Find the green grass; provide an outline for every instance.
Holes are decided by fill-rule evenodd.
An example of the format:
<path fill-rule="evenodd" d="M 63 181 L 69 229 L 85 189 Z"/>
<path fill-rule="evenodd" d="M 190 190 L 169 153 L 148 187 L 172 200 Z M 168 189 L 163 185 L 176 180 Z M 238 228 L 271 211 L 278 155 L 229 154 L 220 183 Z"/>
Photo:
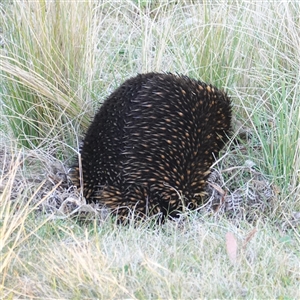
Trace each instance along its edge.
<path fill-rule="evenodd" d="M 300 230 L 300 149 L 299 16 L 300 6 L 298 2 L 256 1 L 135 1 L 50 1 L 5 1 L 0 3 L 0 32 L 6 42 L 0 53 L 0 298 L 7 299 L 59 298 L 72 299 L 158 299 L 233 298 L 260 299 L 264 298 L 299 299 Z M 179 222 L 168 222 L 161 226 L 155 226 L 151 220 L 143 224 L 121 227 L 109 218 L 105 221 L 96 216 L 84 222 L 70 217 L 69 213 L 80 207 L 80 214 L 94 213 L 98 208 L 79 205 L 77 195 L 66 186 L 63 176 L 78 148 L 79 142 L 97 108 L 106 96 L 129 76 L 148 71 L 168 71 L 186 74 L 225 89 L 232 98 L 234 114 L 234 129 L 247 131 L 251 137 L 248 141 L 241 140 L 238 147 L 228 146 L 214 167 L 221 174 L 220 183 L 226 204 L 217 212 L 202 210 Z M 228 232 L 232 232 L 237 242 L 237 256 L 234 262 L 230 259 L 225 237 Z"/>

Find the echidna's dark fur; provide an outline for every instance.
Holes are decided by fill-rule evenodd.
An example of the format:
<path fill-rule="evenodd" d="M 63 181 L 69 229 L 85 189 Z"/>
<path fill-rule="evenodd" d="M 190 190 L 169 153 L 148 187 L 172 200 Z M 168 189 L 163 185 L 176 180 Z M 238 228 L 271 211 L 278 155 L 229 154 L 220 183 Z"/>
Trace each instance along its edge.
<path fill-rule="evenodd" d="M 135 214 L 148 215 L 160 213 L 164 216 L 168 214 L 174 215 L 184 207 L 195 208 L 202 204 L 202 198 L 210 167 L 218 153 L 224 144 L 230 131 L 231 117 L 231 108 L 230 101 L 225 93 L 210 85 L 182 76 L 170 74 L 149 73 L 139 75 L 126 81 L 115 91 L 108 98 L 97 113 L 86 134 L 81 150 L 81 160 L 83 179 L 83 194 L 88 202 L 96 201 L 116 211 L 121 218 L 126 217 L 129 211 L 135 211 Z M 71 176 L 75 184 L 80 187 L 78 161 Z"/>

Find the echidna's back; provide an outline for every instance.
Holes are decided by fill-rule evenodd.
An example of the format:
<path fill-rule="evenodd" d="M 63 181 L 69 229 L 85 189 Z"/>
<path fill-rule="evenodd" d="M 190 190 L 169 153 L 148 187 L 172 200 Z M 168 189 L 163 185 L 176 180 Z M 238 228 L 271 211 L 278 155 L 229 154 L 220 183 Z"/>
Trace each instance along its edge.
<path fill-rule="evenodd" d="M 144 214 L 151 214 L 161 212 L 165 215 L 182 209 L 182 204 L 191 208 L 195 208 L 200 204 L 209 170 L 214 159 L 213 155 L 217 155 L 226 140 L 229 133 L 231 120 L 231 110 L 230 101 L 226 94 L 211 86 L 187 77 L 168 74 L 147 73 L 130 79 L 125 82 L 105 101 L 96 115 L 86 134 L 81 151 L 84 195 L 88 201 L 98 201 L 110 208 L 118 209 L 119 215 L 126 216 L 129 209 Z M 78 182 L 78 172 L 74 171 L 73 176 L 74 182 Z"/>

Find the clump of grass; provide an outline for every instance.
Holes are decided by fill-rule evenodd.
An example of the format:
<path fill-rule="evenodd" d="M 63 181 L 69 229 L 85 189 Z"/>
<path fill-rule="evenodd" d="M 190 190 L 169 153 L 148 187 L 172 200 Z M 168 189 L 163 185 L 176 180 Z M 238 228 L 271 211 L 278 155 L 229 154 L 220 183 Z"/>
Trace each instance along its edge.
<path fill-rule="evenodd" d="M 43 198 L 37 203 L 35 199 L 38 192 L 42 185 L 33 192 L 25 184 L 19 183 L 17 190 L 16 187 L 16 178 L 20 170 L 23 163 L 21 152 L 17 154 L 13 154 L 9 161 L 8 153 L 3 154 L 8 157 L 0 161 L 3 163 L 3 169 L 0 175 L 0 240 L 0 251 L 1 253 L 0 260 L 1 288 L 1 296 L 3 292 L 3 284 L 5 283 L 7 276 L 10 277 L 9 270 L 11 263 L 18 258 L 18 253 L 26 244 L 31 236 L 43 226 L 47 220 L 45 220 L 29 231 L 27 231 L 27 222 L 29 218 L 32 219 L 34 212 L 45 199 Z M 28 201 L 24 201 L 25 196 L 29 197 Z M 24 179 L 23 183 L 27 182 Z"/>
<path fill-rule="evenodd" d="M 289 211 L 299 211 L 300 207 L 299 194 L 299 177 L 298 172 L 300 168 L 299 161 L 299 84 L 298 67 L 300 59 L 296 44 L 298 28 L 297 21 L 298 17 L 295 13 L 299 8 L 299 4 L 288 5 L 284 4 L 279 8 L 272 1 L 269 6 L 261 5 L 259 11 L 256 6 L 247 8 L 252 24 L 259 22 L 263 25 L 257 27 L 257 31 L 253 32 L 253 27 L 249 27 L 248 31 L 252 31 L 252 39 L 255 50 L 249 74 L 249 87 L 247 88 L 248 96 L 240 98 L 240 102 L 251 126 L 253 134 L 252 145 L 254 151 L 250 151 L 251 158 L 256 162 L 258 168 L 268 176 L 276 186 L 277 192 L 283 195 L 283 201 L 278 201 L 278 211 L 284 212 Z M 276 19 L 281 21 L 275 24 L 272 22 Z M 262 151 L 256 151 L 259 147 Z"/>
<path fill-rule="evenodd" d="M 3 29 L 5 37 L 5 52 L 1 57 L 1 68 L 3 86 L 0 94 L 5 95 L 2 99 L 9 128 L 23 145 L 30 148 L 43 144 L 43 139 L 60 139 L 70 143 L 74 140 L 75 131 L 72 126 L 80 124 L 87 126 L 90 118 L 85 113 L 88 94 L 91 88 L 91 77 L 93 61 L 93 35 L 90 29 L 94 26 L 92 16 L 93 2 L 82 2 L 79 10 L 75 2 L 61 1 L 56 2 L 46 1 L 23 2 L 15 1 L 5 7 L 6 11 L 2 11 Z"/>

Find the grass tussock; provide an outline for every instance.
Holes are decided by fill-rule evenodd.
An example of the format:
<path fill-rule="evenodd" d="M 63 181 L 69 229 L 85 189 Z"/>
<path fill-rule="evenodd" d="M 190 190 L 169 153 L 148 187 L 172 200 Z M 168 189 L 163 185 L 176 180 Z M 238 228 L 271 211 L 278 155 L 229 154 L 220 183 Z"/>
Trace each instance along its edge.
<path fill-rule="evenodd" d="M 27 298 L 67 298 L 71 299 L 146 298 L 268 298 L 299 299 L 300 190 L 299 177 L 300 164 L 299 17 L 300 6 L 298 2 L 252 1 L 135 1 L 39 1 L 5 1 L 0 4 L 0 158 L 0 297 L 4 299 Z M 211 83 L 226 90 L 232 98 L 235 117 L 234 124 L 234 138 L 215 165 L 208 189 L 208 203 L 200 212 L 177 222 L 168 222 L 160 227 L 154 226 L 151 220 L 137 226 L 119 227 L 109 218 L 99 221 L 98 207 L 89 207 L 78 201 L 78 195 L 69 185 L 66 175 L 72 157 L 76 154 L 82 135 L 103 99 L 126 78 L 139 72 L 168 71 L 182 73 Z M 81 222 L 70 218 L 77 212 L 94 214 L 93 221 Z"/>

